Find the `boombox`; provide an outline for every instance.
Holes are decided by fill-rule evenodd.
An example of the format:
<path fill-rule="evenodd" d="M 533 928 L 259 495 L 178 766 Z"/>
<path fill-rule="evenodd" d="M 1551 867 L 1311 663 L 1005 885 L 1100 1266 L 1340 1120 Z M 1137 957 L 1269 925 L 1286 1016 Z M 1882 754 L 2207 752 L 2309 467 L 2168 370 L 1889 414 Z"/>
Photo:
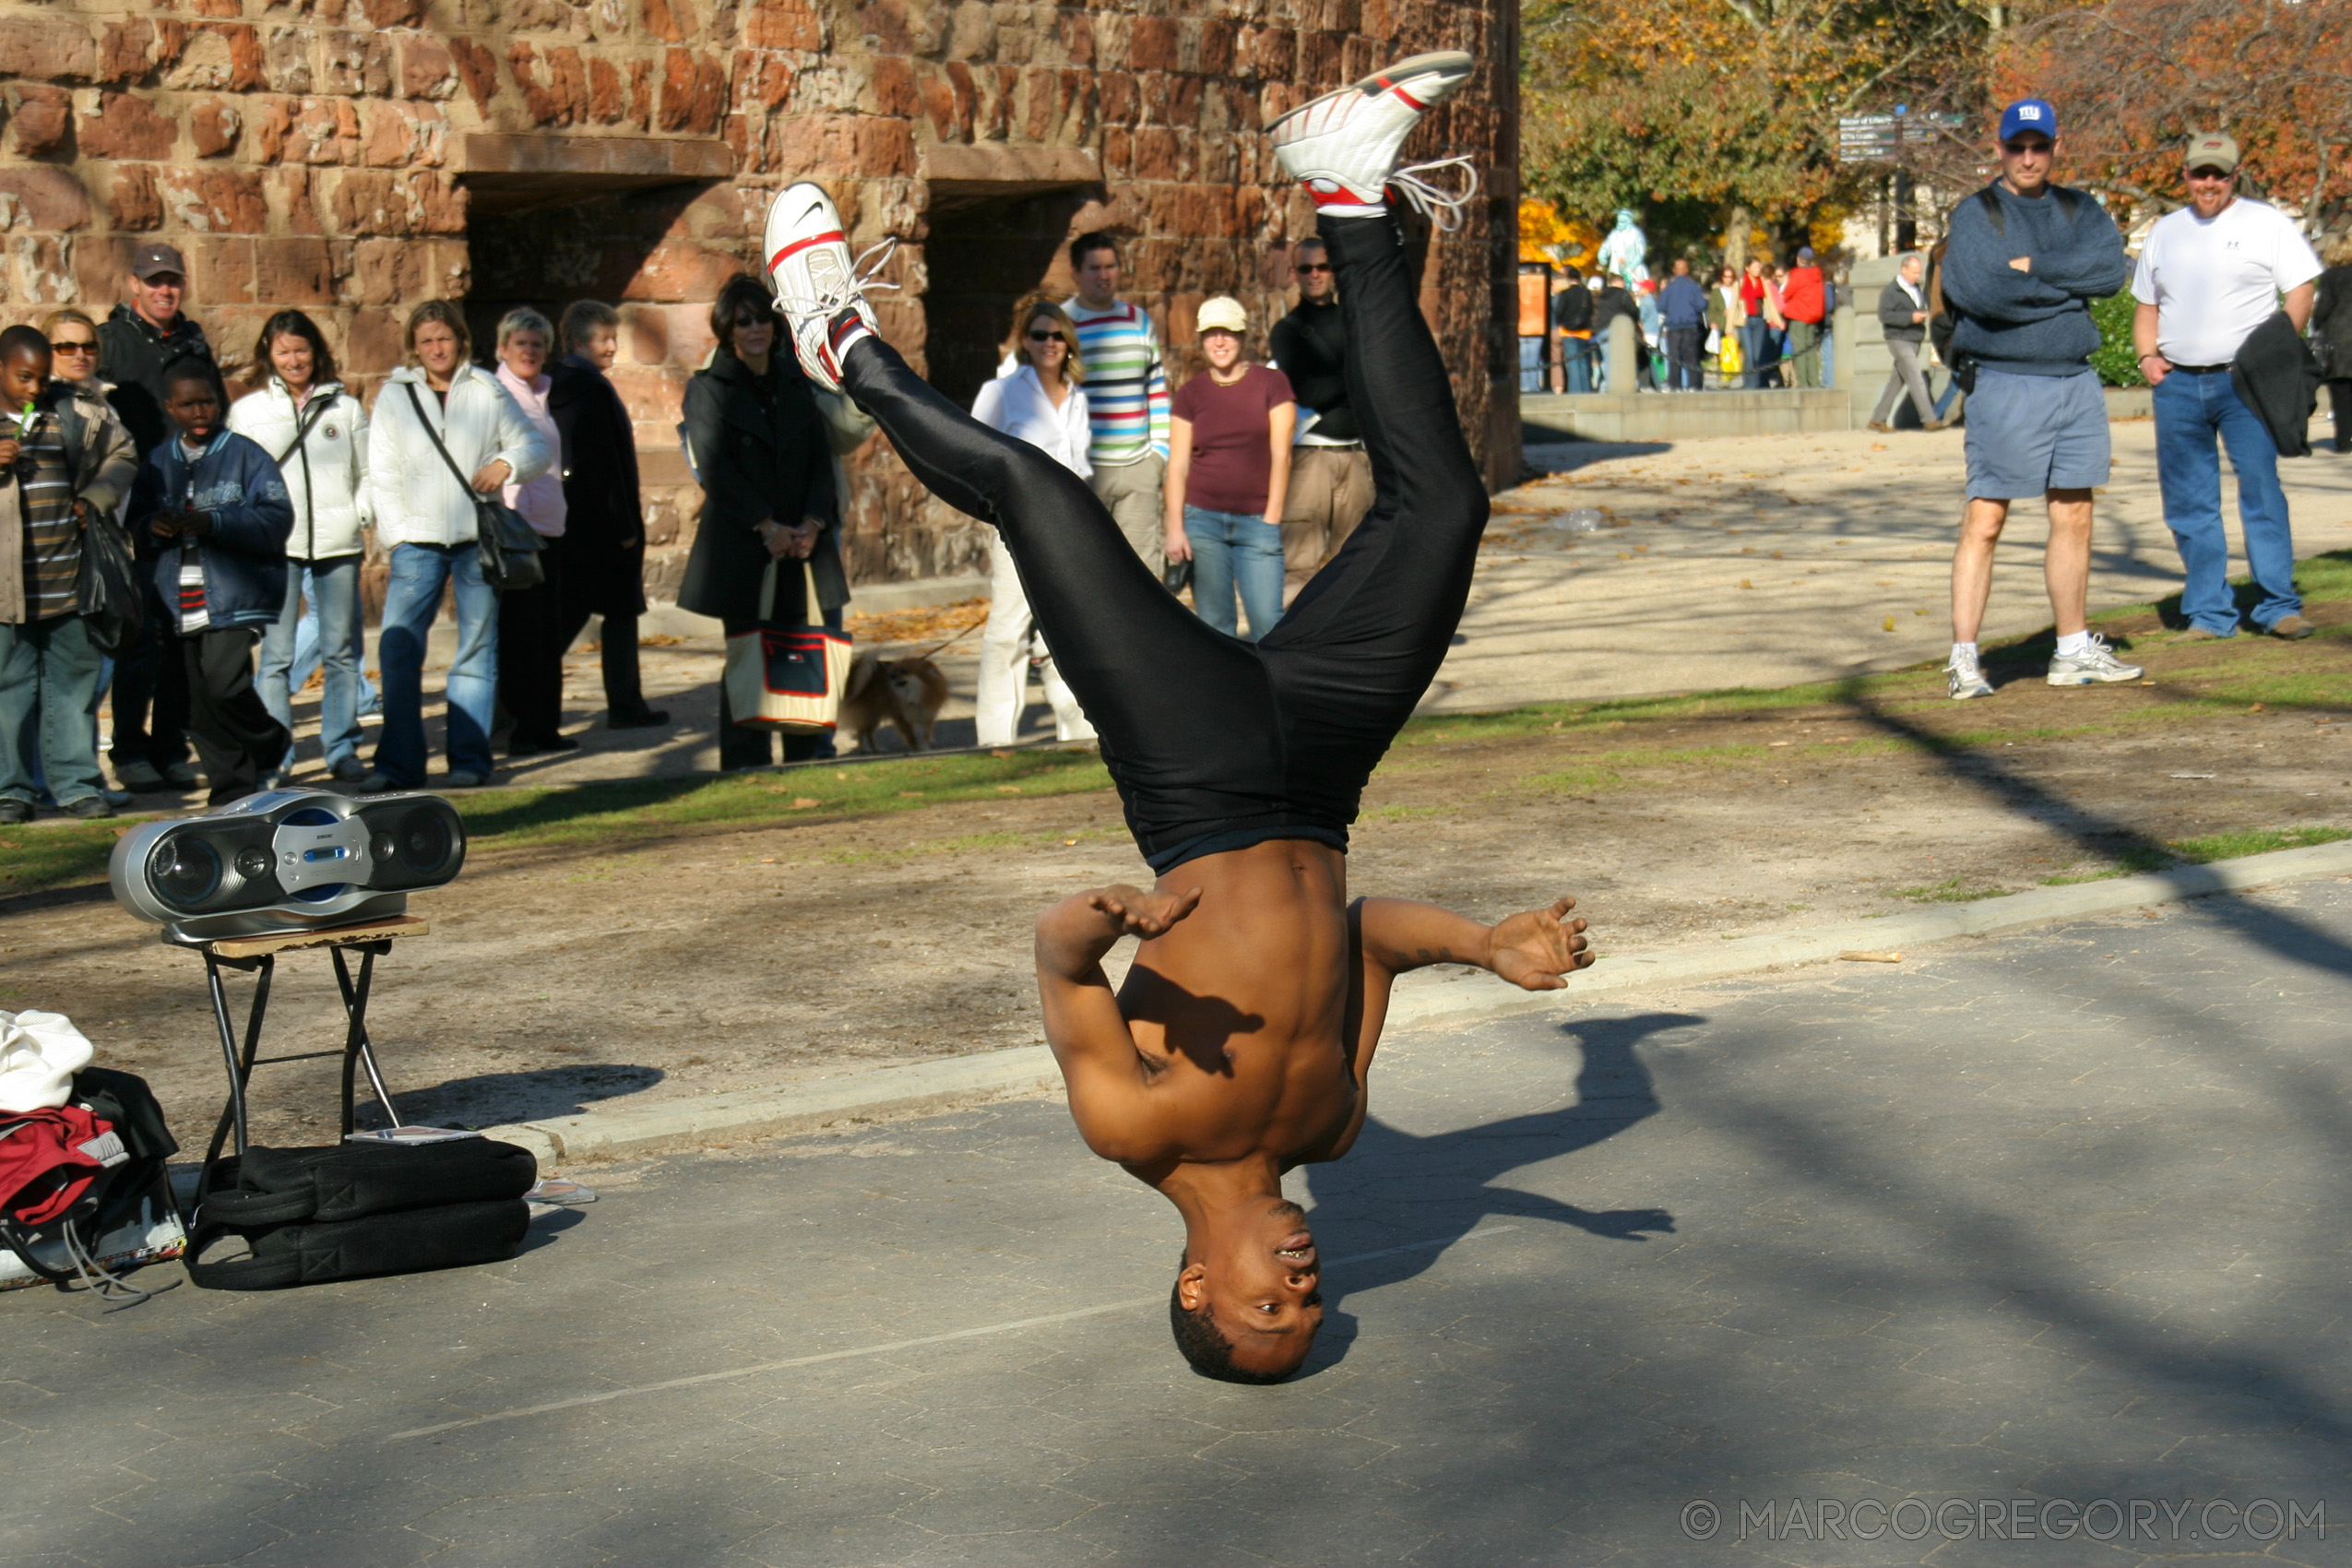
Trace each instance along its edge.
<path fill-rule="evenodd" d="M 278 790 L 260 792 L 197 816 L 140 825 L 118 839 L 111 861 L 112 890 L 120 906 L 141 920 L 164 923 L 170 939 L 192 942 L 302 932 L 403 914 L 408 892 L 454 881 L 464 862 L 467 840 L 461 817 L 445 799 L 423 793 L 390 794 L 358 800 L 324 790 Z"/>

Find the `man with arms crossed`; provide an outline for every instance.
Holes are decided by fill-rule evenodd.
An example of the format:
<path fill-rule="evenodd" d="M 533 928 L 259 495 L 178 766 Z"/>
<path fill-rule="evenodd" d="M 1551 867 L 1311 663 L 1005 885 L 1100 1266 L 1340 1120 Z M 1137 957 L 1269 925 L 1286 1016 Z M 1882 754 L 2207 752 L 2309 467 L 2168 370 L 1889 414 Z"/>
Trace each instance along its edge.
<path fill-rule="evenodd" d="M 2192 137 L 2183 163 L 2191 204 L 2162 218 L 2146 237 L 2133 279 L 2135 345 L 2155 408 L 2159 481 L 2166 516 L 2185 566 L 2183 640 L 2230 637 L 2238 631 L 2239 613 L 2227 576 L 2228 551 L 2220 505 L 2218 436 L 2235 470 L 2247 559 L 2262 596 L 2250 617 L 2257 629 L 2291 640 L 2312 635 L 2292 580 L 2294 561 L 2288 507 L 2277 472 L 2277 446 L 2263 420 L 2238 397 L 2230 373 L 2230 363 L 2248 337 L 2282 306 L 2299 334 L 2308 322 L 2322 266 L 2308 241 L 2276 208 L 2236 195 L 2239 148 L 2226 133 Z"/>
<path fill-rule="evenodd" d="M 1233 1382 L 1271 1382 L 1297 1370 L 1322 1320 L 1318 1261 L 1301 1210 L 1280 1194 L 1284 1170 L 1344 1155 L 1364 1123 L 1366 1078 L 1396 975 L 1441 962 L 1478 965 L 1528 990 L 1552 990 L 1590 959 L 1568 898 L 1490 927 L 1426 905 L 1347 897 L 1344 849 L 1364 782 L 1442 663 L 1465 602 L 1488 507 L 1384 195 L 1406 134 L 1472 73 L 1467 53 L 1417 56 L 1287 114 L 1269 129 L 1279 160 L 1316 201 L 1350 341 L 1349 388 L 1377 480 L 1375 505 L 1348 542 L 1265 638 L 1251 644 L 1209 629 L 1151 576 L 1085 481 L 1039 450 L 982 426 L 929 387 L 874 331 L 833 205 L 814 184 L 779 195 L 766 225 L 770 267 L 805 369 L 871 412 L 913 472 L 943 500 L 999 528 L 1064 675 L 1100 732 L 1101 751 L 1157 886 L 1099 888 L 1062 901 L 1039 920 L 1035 946 L 1047 1025 L 1083 1137 L 1177 1206 L 1188 1236 L 1170 1305 L 1178 1344 L 1197 1371 Z M 1099 960 L 1125 935 L 1144 939 L 1126 982 L 1114 993 Z"/>
<path fill-rule="evenodd" d="M 2121 237 L 2107 212 L 2086 195 L 2049 183 L 2059 131 L 2054 109 L 2043 101 L 2025 98 L 2005 109 L 1999 126 L 2000 178 L 1954 208 L 1942 271 L 1942 296 L 1959 315 L 1953 341 L 1955 363 L 1976 369 L 1966 418 L 1966 504 L 1953 570 L 1954 647 L 1947 669 L 1949 695 L 1963 700 L 1993 695 L 1982 668 L 1978 640 L 1990 594 L 1993 554 L 2013 499 L 2044 496 L 2051 524 L 2044 572 L 2059 639 L 2046 679 L 2053 687 L 2137 680 L 2143 670 L 2118 660 L 2099 636 L 2086 629 L 2094 488 L 2108 480 L 2112 450 L 2103 391 L 2087 358 L 2102 340 L 2087 305 L 2120 290 L 2128 273 Z"/>

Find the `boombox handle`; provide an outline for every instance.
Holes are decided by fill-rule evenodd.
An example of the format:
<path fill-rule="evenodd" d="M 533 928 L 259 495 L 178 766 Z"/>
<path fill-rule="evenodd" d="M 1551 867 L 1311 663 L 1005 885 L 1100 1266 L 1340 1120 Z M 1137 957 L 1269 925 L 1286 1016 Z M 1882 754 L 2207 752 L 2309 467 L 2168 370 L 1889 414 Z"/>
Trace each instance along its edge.
<path fill-rule="evenodd" d="M 208 1146 L 196 1197 L 198 1206 L 210 1190 L 220 1158 L 233 1134 L 235 1151 L 242 1156 L 248 1145 L 247 1086 L 255 1066 L 328 1057 L 341 1057 L 341 1131 L 346 1136 L 355 1130 L 356 1074 L 362 1067 L 378 1102 L 396 1125 L 399 1117 L 376 1062 L 364 1020 L 375 957 L 389 951 L 393 936 L 425 933 L 427 922 L 412 918 L 398 918 L 350 928 L 276 938 L 221 939 L 195 944 L 205 961 L 208 992 L 229 1082 L 228 1099 Z M 258 1043 L 269 1002 L 277 953 L 288 948 L 327 946 L 348 1019 L 342 1048 L 259 1059 Z M 223 969 L 256 974 L 242 1042 L 232 1016 Z M 356 980 L 350 973 L 346 951 L 361 955 Z"/>

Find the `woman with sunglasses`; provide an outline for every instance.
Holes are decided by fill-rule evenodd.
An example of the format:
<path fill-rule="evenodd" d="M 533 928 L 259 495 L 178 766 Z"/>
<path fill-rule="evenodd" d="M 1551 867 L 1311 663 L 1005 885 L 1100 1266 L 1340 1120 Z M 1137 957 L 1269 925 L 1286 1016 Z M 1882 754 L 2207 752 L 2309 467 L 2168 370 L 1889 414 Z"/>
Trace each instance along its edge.
<path fill-rule="evenodd" d="M 766 288 L 746 274 L 724 285 L 708 318 L 717 347 L 708 363 L 690 379 L 685 395 L 683 434 L 705 495 L 697 529 L 678 591 L 680 608 L 720 620 L 731 636 L 766 624 L 785 627 L 822 624 L 838 632 L 849 595 L 838 547 L 837 481 L 827 422 L 809 381 L 791 353 L 777 354 L 777 320 Z M 771 731 L 735 725 L 721 682 L 718 743 L 721 771 L 767 766 L 776 759 Z M 786 735 L 782 760 L 800 761 L 833 754 L 830 736 Z M 806 603 L 805 583 L 814 575 L 817 603 Z"/>
<path fill-rule="evenodd" d="M 1041 293 L 1021 300 L 1015 309 L 1015 368 L 982 387 L 972 407 L 978 422 L 1036 446 L 1080 477 L 1090 477 L 1090 417 L 1075 327 L 1059 304 Z M 1063 680 L 1041 637 L 1014 562 L 1002 539 L 991 535 L 992 600 L 982 641 L 975 717 L 978 745 L 1008 746 L 1016 740 L 1025 706 L 1028 667 L 1033 645 L 1043 655 L 1039 673 L 1060 741 L 1092 739 L 1096 732 Z"/>

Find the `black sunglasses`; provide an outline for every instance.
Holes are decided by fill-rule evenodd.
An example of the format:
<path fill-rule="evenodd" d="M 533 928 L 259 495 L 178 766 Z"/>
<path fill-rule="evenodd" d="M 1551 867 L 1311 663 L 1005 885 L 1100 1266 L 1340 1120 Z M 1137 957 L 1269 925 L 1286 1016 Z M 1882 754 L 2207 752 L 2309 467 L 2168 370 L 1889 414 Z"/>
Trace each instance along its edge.
<path fill-rule="evenodd" d="M 1301 274 L 1321 272 L 1327 273 L 1334 269 L 1328 263 L 1301 263 L 1295 266 L 1294 270 Z"/>
<path fill-rule="evenodd" d="M 738 329 L 769 323 L 771 318 L 768 313 L 746 311 L 738 313 L 733 319 L 732 326 Z"/>
<path fill-rule="evenodd" d="M 2226 180 L 2232 177 L 2232 172 L 2211 168 L 2198 168 L 2188 171 L 2188 177 L 2192 180 Z"/>
<path fill-rule="evenodd" d="M 1059 332 L 1051 330 L 1045 331 L 1039 331 L 1032 329 L 1027 333 L 1028 341 L 1036 342 L 1058 342 L 1062 340 Z"/>
<path fill-rule="evenodd" d="M 100 346 L 95 340 L 78 341 L 65 341 L 50 340 L 49 346 L 53 353 L 80 352 L 95 353 Z"/>

